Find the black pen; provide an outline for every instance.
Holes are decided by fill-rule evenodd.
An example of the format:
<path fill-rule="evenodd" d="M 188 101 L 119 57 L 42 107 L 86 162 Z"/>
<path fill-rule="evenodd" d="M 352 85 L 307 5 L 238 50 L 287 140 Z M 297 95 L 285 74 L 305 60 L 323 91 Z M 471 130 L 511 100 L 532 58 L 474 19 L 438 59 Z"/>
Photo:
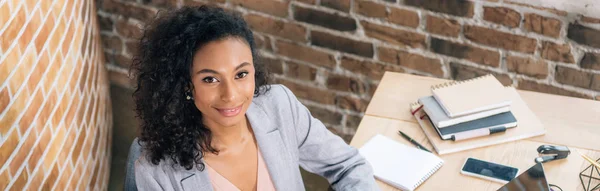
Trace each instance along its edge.
<path fill-rule="evenodd" d="M 418 148 L 431 153 L 431 151 L 430 151 L 420 144 L 413 139 L 411 138 L 407 135 L 400 131 L 398 131 L 400 135 L 406 139 Z"/>

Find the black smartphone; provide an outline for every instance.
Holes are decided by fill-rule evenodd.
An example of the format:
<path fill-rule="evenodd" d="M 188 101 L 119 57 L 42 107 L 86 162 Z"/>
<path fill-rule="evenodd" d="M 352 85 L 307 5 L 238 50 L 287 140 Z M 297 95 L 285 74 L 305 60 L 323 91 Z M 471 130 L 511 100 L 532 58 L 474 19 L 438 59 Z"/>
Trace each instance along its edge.
<path fill-rule="evenodd" d="M 497 182 L 502 183 L 507 183 L 513 179 L 518 175 L 519 169 L 514 167 L 499 164 L 469 157 L 465 162 L 461 170 L 462 174 L 476 177 Z"/>

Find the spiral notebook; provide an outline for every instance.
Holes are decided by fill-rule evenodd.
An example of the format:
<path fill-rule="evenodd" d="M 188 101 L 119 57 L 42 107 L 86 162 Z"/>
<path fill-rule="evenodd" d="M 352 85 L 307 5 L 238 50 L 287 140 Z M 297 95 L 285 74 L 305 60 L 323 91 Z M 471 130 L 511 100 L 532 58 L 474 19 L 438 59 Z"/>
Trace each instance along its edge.
<path fill-rule="evenodd" d="M 507 106 L 511 105 L 511 101 L 507 94 L 503 85 L 492 75 L 487 75 L 463 81 L 456 81 L 433 86 L 431 87 L 433 96 L 450 118 L 458 117 Z"/>
<path fill-rule="evenodd" d="M 397 188 L 406 191 L 413 191 L 439 169 L 443 166 L 444 161 L 440 158 L 433 154 L 416 148 L 405 145 L 382 135 L 377 134 L 364 144 L 359 150 L 360 154 L 368 161 L 373 168 L 375 178 L 380 180 Z"/>

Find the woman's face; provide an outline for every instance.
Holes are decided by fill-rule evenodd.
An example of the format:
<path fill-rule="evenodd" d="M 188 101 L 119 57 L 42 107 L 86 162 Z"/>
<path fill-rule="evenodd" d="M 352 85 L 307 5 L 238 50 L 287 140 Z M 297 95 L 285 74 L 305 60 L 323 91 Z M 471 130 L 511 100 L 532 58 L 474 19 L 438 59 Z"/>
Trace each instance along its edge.
<path fill-rule="evenodd" d="M 253 98 L 255 86 L 253 59 L 250 47 L 245 41 L 239 38 L 226 38 L 221 40 L 210 42 L 206 44 L 197 51 L 194 56 L 191 76 L 193 87 L 192 95 L 194 103 L 203 115 L 203 123 L 209 127 L 217 125 L 227 127 L 235 125 L 245 121 L 245 114 Z"/>

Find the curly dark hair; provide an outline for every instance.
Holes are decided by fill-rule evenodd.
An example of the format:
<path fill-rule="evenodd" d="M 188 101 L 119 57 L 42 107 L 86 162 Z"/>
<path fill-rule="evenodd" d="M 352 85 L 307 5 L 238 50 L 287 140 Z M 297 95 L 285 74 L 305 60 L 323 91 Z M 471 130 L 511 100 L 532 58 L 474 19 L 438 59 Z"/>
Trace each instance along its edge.
<path fill-rule="evenodd" d="M 141 132 L 140 139 L 149 161 L 156 165 L 162 160 L 170 157 L 173 162 L 189 170 L 196 166 L 203 171 L 205 165 L 201 162 L 204 152 L 219 153 L 216 149 L 211 146 L 211 131 L 202 124 L 202 114 L 193 103 L 185 99 L 185 91 L 193 88 L 190 71 L 193 63 L 193 55 L 204 45 L 210 42 L 232 37 L 242 39 L 249 45 L 252 53 L 255 70 L 255 86 L 254 97 L 259 96 L 269 90 L 269 76 L 264 66 L 259 61 L 252 32 L 239 14 L 228 12 L 220 8 L 211 6 L 202 6 L 198 7 L 184 7 L 180 9 L 158 14 L 154 21 L 146 25 L 130 70 L 138 82 L 133 97 L 136 105 L 135 110 L 141 123 Z"/>

